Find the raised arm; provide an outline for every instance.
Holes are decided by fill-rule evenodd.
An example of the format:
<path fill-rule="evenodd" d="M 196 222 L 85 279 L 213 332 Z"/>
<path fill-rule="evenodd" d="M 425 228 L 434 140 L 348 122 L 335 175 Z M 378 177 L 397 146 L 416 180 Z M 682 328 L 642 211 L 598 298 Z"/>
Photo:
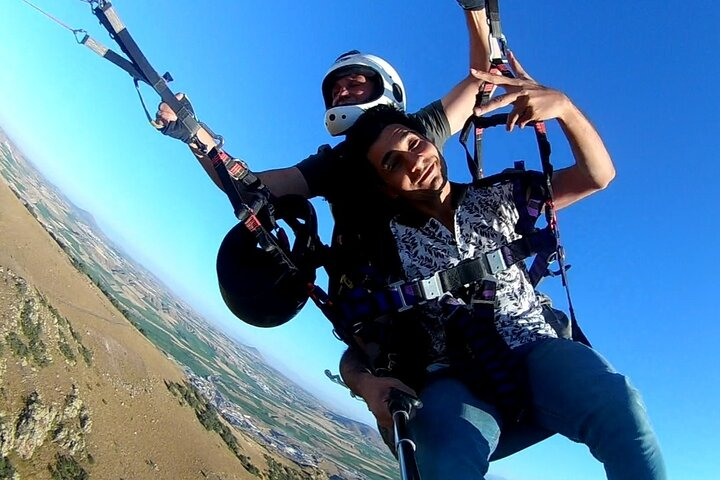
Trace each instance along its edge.
<path fill-rule="evenodd" d="M 513 79 L 477 71 L 473 74 L 479 79 L 503 87 L 506 93 L 494 98 L 483 107 L 475 110 L 476 115 L 481 115 L 509 105 L 513 107 L 508 117 L 507 130 L 511 131 L 516 125 L 522 128 L 530 122 L 557 119 L 570 145 L 575 161 L 573 166 L 555 171 L 552 179 L 555 207 L 559 210 L 595 192 L 606 188 L 615 176 L 615 169 L 611 158 L 599 134 L 584 114 L 562 92 L 540 85 L 529 76 L 511 53 L 509 62 L 518 77 Z"/>
<path fill-rule="evenodd" d="M 469 60 L 470 68 L 487 72 L 489 66 L 490 47 L 489 42 L 489 28 L 484 6 L 485 0 L 458 0 L 459 4 L 463 7 L 469 36 Z M 441 99 L 450 128 L 451 135 L 457 133 L 462 127 L 467 119 L 472 113 L 478 91 L 479 83 L 477 79 L 469 74 L 446 95 Z"/>
<path fill-rule="evenodd" d="M 254 172 L 268 188 L 272 194 L 279 197 L 284 195 L 295 194 L 309 198 L 311 194 L 307 182 L 297 167 L 289 167 L 281 169 L 270 170 L 262 172 Z M 197 133 L 197 140 L 200 144 L 194 142 L 188 143 L 189 148 L 211 180 L 223 191 L 222 185 L 210 159 L 205 152 L 210 150 L 217 145 L 214 139 L 205 129 L 201 128 Z M 177 120 L 177 115 L 165 103 L 161 103 L 156 114 L 156 122 L 164 127 Z M 187 97 L 181 93 L 176 96 L 181 100 Z"/>

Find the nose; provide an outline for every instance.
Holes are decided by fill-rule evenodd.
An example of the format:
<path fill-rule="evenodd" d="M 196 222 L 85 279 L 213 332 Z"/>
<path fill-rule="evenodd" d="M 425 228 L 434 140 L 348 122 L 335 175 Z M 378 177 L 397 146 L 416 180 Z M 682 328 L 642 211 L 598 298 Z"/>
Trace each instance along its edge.
<path fill-rule="evenodd" d="M 350 92 L 346 87 L 342 86 L 336 93 L 334 98 L 333 99 L 333 105 L 337 105 L 340 100 L 347 98 L 350 96 Z"/>
<path fill-rule="evenodd" d="M 410 173 L 418 173 L 422 172 L 424 168 L 425 158 L 422 154 L 411 152 L 405 152 L 403 156 L 403 161 L 405 165 L 406 170 Z"/>

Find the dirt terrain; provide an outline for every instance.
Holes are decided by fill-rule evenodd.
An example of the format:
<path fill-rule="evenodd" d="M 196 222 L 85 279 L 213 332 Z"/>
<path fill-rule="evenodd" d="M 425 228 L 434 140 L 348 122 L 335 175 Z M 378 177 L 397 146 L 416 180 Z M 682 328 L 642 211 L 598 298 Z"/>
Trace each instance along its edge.
<path fill-rule="evenodd" d="M 75 392 L 90 419 L 85 431 L 77 427 L 84 444 L 70 456 L 95 479 L 198 478 L 239 479 L 259 478 L 247 471 L 217 434 L 206 430 L 198 421 L 193 410 L 185 406 L 167 390 L 165 381 L 182 382 L 185 377 L 177 365 L 168 359 L 127 321 L 85 275 L 75 269 L 65 254 L 16 197 L 6 184 L 0 180 L 0 315 L 3 340 L 0 366 L 2 431 L 3 461 L 11 464 L 19 478 L 51 478 L 50 467 L 57 464 L 58 454 L 65 455 L 71 451 L 52 438 L 67 397 Z M 35 439 L 22 443 L 11 435 L 32 394 L 37 408 L 46 413 L 36 427 Z M 8 343 L 9 334 L 25 345 L 33 344 L 22 325 L 22 313 L 28 317 L 44 347 L 39 358 L 18 356 Z M 239 438 L 240 446 L 253 463 L 265 467 L 264 449 L 248 439 Z M 83 360 L 82 351 L 88 352 L 89 362 Z M 49 429 L 44 436 L 41 427 Z"/>

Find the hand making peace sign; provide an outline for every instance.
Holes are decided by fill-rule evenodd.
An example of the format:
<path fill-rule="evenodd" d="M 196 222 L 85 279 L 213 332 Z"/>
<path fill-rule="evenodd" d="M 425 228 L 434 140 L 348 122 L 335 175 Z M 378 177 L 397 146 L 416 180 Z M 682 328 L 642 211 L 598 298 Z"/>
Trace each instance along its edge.
<path fill-rule="evenodd" d="M 513 108 L 508 117 L 506 129 L 511 132 L 516 124 L 522 128 L 532 121 L 541 121 L 556 118 L 562 119 L 565 114 L 572 108 L 572 104 L 566 95 L 561 92 L 541 85 L 529 76 L 512 53 L 508 54 L 510 65 L 517 78 L 509 78 L 472 69 L 472 75 L 481 80 L 502 87 L 506 93 L 493 98 L 489 102 L 482 106 L 475 107 L 474 112 L 478 116 L 486 114 L 511 104 Z"/>

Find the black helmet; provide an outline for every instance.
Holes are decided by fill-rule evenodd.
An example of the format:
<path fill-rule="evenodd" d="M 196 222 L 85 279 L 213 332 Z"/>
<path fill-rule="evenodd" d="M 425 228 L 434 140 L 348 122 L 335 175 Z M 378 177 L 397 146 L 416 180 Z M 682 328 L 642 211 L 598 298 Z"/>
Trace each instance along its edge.
<path fill-rule="evenodd" d="M 241 223 L 232 228 L 225 237 L 219 249 L 216 267 L 221 294 L 227 306 L 238 318 L 251 325 L 261 327 L 273 327 L 281 325 L 289 321 L 302 309 L 309 297 L 309 288 L 315 281 L 315 268 L 307 267 L 302 260 L 294 262 L 300 255 L 295 251 L 302 249 L 297 245 L 309 241 L 301 232 L 295 231 L 296 239 L 293 251 L 290 255 L 286 245 L 277 244 L 274 250 L 269 251 L 260 246 L 256 234 L 249 231 L 245 225 Z M 304 198 L 313 218 L 299 225 L 316 229 L 313 207 Z M 293 260 L 294 265 L 287 262 L 288 254 Z M 282 218 L 281 210 L 277 218 Z"/>

